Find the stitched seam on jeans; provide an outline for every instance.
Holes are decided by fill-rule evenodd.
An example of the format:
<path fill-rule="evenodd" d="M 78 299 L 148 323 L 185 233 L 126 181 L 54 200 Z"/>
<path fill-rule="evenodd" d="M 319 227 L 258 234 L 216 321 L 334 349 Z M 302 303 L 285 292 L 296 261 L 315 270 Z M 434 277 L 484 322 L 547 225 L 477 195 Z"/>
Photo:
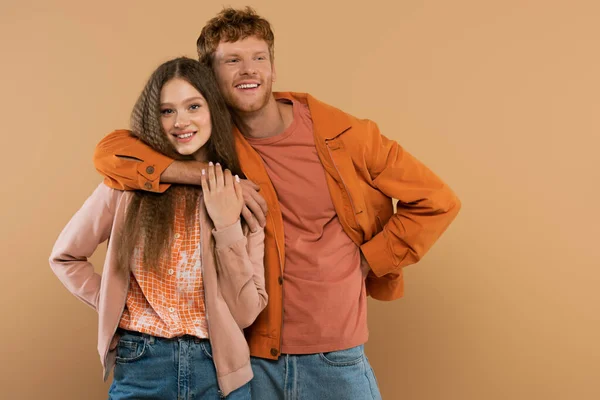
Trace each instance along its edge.
<path fill-rule="evenodd" d="M 350 366 L 355 365 L 361 362 L 363 358 L 363 355 L 353 360 L 340 362 L 333 361 L 328 359 L 324 354 L 325 353 L 319 353 L 319 356 L 328 364 L 332 366 Z"/>
<path fill-rule="evenodd" d="M 135 361 L 141 358 L 146 352 L 146 338 L 144 338 L 141 344 L 142 345 L 142 349 L 139 355 L 134 356 L 136 357 L 130 358 L 123 358 L 116 356 L 115 361 L 115 362 L 122 363 L 127 363 Z M 140 345 L 140 344 L 136 342 L 126 341 L 122 341 L 125 343 L 133 343 L 137 346 L 136 347 Z M 117 344 L 117 348 L 115 349 L 118 349 L 119 344 Z M 132 348 L 130 347 L 132 346 L 128 345 L 126 346 Z"/>

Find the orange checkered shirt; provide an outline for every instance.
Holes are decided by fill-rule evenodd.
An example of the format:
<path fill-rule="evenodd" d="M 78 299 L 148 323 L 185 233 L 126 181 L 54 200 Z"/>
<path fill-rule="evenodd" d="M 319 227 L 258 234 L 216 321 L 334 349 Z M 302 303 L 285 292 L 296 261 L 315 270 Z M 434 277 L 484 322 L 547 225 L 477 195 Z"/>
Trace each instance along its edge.
<path fill-rule="evenodd" d="M 134 256 L 129 288 L 125 307 L 119 324 L 120 328 L 166 338 L 178 337 L 186 334 L 208 339 L 208 333 L 201 268 L 201 229 L 196 212 L 190 235 L 186 234 L 185 213 L 185 199 L 179 198 L 176 202 L 174 234 L 170 256 L 161 258 L 157 269 L 149 269 L 142 266 L 141 247 L 137 249 Z"/>

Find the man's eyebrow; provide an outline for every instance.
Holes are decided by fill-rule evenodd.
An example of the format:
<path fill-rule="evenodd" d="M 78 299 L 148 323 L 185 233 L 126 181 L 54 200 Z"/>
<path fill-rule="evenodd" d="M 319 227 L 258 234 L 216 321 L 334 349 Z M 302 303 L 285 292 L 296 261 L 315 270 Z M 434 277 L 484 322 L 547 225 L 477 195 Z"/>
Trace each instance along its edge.
<path fill-rule="evenodd" d="M 235 51 L 230 52 L 224 53 L 222 55 L 223 58 L 235 57 L 239 57 L 239 53 Z M 265 54 L 269 54 L 269 51 L 267 50 L 260 50 L 252 53 L 252 55 Z"/>

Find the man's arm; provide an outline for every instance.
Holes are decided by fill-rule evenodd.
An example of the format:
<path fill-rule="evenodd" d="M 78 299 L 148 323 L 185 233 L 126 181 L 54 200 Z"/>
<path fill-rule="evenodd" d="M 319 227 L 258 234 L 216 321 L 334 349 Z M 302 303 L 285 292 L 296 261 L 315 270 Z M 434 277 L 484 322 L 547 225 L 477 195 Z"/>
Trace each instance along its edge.
<path fill-rule="evenodd" d="M 155 151 L 133 135 L 127 130 L 117 130 L 104 137 L 96 147 L 93 159 L 96 170 L 105 177 L 104 183 L 111 188 L 122 190 L 144 190 L 162 193 L 171 185 L 160 182 L 161 174 L 173 163 L 173 159 Z"/>
<path fill-rule="evenodd" d="M 202 169 L 206 167 L 205 163 L 194 161 L 176 161 L 156 151 L 131 134 L 129 130 L 117 130 L 104 137 L 96 147 L 93 159 L 96 170 L 105 177 L 104 182 L 107 186 L 121 190 L 143 190 L 161 193 L 168 189 L 171 183 L 200 185 Z M 245 179 L 242 183 L 245 204 L 242 215 L 253 232 L 258 229 L 258 225 L 265 227 L 267 209 L 266 202 L 258 192 L 259 186 Z"/>
<path fill-rule="evenodd" d="M 361 246 L 361 251 L 375 276 L 368 277 L 380 280 L 383 285 L 392 284 L 399 274 L 400 268 L 418 262 L 433 245 L 456 217 L 461 206 L 460 201 L 449 187 L 429 169 L 407 152 L 397 143 L 381 135 L 375 123 L 371 121 L 360 121 L 365 125 L 365 161 L 374 187 L 389 197 L 398 199 L 396 212 L 385 225 L 382 231 Z"/>

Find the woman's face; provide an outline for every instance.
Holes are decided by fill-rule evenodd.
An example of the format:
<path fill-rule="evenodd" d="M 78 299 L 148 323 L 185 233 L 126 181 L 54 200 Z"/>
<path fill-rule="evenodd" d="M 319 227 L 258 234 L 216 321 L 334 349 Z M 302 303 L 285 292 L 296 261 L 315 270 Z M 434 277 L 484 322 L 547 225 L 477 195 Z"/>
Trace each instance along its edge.
<path fill-rule="evenodd" d="M 160 121 L 167 138 L 173 145 L 178 153 L 184 155 L 193 155 L 197 161 L 206 161 L 205 153 L 202 149 L 209 139 L 211 134 L 211 120 L 207 102 L 200 92 L 185 80 L 180 78 L 173 78 L 163 85 L 160 96 Z"/>

